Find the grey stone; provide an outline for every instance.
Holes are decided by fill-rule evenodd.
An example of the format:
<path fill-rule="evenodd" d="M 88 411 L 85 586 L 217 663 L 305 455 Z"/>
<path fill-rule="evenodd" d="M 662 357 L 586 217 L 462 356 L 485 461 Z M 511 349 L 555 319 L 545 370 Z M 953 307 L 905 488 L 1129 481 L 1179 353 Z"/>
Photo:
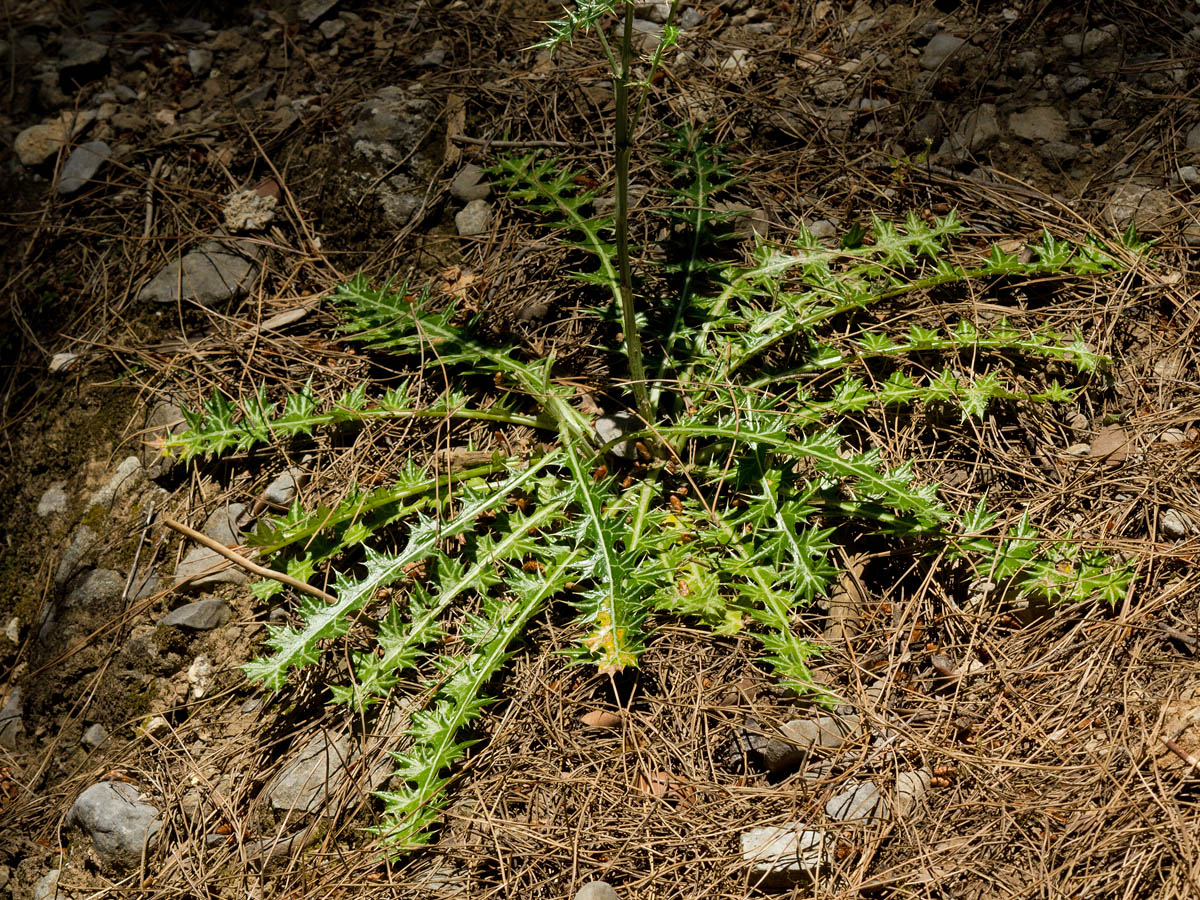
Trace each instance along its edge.
<path fill-rule="evenodd" d="M 697 27 L 705 22 L 705 16 L 696 9 L 692 7 L 688 7 L 679 15 L 679 25 L 680 29 L 685 30 Z"/>
<path fill-rule="evenodd" d="M 617 440 L 610 449 L 614 456 L 626 459 L 635 459 L 637 454 L 635 445 L 633 441 L 619 441 L 624 435 L 641 430 L 641 422 L 639 418 L 629 412 L 618 412 L 613 414 L 597 416 L 593 422 L 593 426 L 600 440 L 606 444 Z"/>
<path fill-rule="evenodd" d="M 188 301 L 207 307 L 243 295 L 258 274 L 258 250 L 250 242 L 220 241 L 206 241 L 180 259 L 163 267 L 139 294 L 139 299 L 165 303 Z"/>
<path fill-rule="evenodd" d="M 423 67 L 436 66 L 442 65 L 445 60 L 446 54 L 443 42 L 438 39 L 427 52 L 417 59 L 416 64 Z"/>
<path fill-rule="evenodd" d="M 269 97 L 275 86 L 275 79 L 271 78 L 256 86 L 245 91 L 234 98 L 233 103 L 235 107 L 252 108 L 259 106 Z"/>
<path fill-rule="evenodd" d="M 139 578 L 135 577 L 131 587 L 129 599 L 136 602 L 147 598 L 151 596 L 157 591 L 160 580 L 156 573 L 151 572 L 143 578 Z"/>
<path fill-rule="evenodd" d="M 355 140 L 376 144 L 381 143 L 392 144 L 402 158 L 418 146 L 428 125 L 425 114 L 429 100 L 414 95 L 398 86 L 389 86 L 380 90 L 377 95 L 357 105 L 358 116 L 350 131 L 350 136 Z"/>
<path fill-rule="evenodd" d="M 1155 228 L 1161 226 L 1170 215 L 1175 207 L 1175 202 L 1169 193 L 1163 190 L 1133 183 L 1126 183 L 1117 187 L 1111 196 L 1103 213 L 1103 218 L 1122 231 L 1131 221 L 1136 223 L 1139 228 Z"/>
<path fill-rule="evenodd" d="M 310 25 L 315 23 L 338 5 L 339 0 L 304 0 L 300 4 L 298 10 L 299 17 L 306 23 Z"/>
<path fill-rule="evenodd" d="M 764 766 L 768 772 L 777 772 L 795 767 L 805 760 L 814 749 L 835 749 L 843 744 L 848 736 L 858 728 L 860 719 L 855 715 L 840 716 L 826 715 L 813 718 L 797 719 L 790 721 L 779 727 L 776 733 L 768 733 L 768 739 L 759 751 Z"/>
<path fill-rule="evenodd" d="M 659 24 L 665 24 L 670 13 L 671 4 L 667 2 L 651 2 L 649 3 L 638 3 L 635 7 L 635 15 L 640 18 Z"/>
<path fill-rule="evenodd" d="M 107 744 L 109 736 L 107 730 L 99 723 L 93 723 L 82 733 L 81 742 L 84 746 L 94 749 L 99 749 L 103 747 Z"/>
<path fill-rule="evenodd" d="M 994 104 L 981 104 L 977 109 L 967 114 L 960 124 L 958 131 L 961 143 L 973 152 L 984 150 L 999 138 L 1001 131 L 996 108 Z"/>
<path fill-rule="evenodd" d="M 840 102 L 846 95 L 848 90 L 847 82 L 841 78 L 832 77 L 820 79 L 811 85 L 812 95 L 819 102 L 827 104 Z M 737 65 L 726 65 L 725 68 L 737 68 Z"/>
<path fill-rule="evenodd" d="M 620 896 L 611 885 L 603 881 L 593 881 L 584 885 L 576 892 L 574 900 L 620 900 Z"/>
<path fill-rule="evenodd" d="M 484 199 L 490 194 L 491 186 L 486 180 L 486 172 L 476 164 L 467 164 L 459 171 L 450 184 L 450 194 L 460 201 L 467 202 Z"/>
<path fill-rule="evenodd" d="M 347 26 L 345 21 L 338 19 L 322 21 L 318 27 L 323 37 L 328 40 L 333 41 L 340 37 L 345 31 Z"/>
<path fill-rule="evenodd" d="M 50 870 L 37 881 L 33 887 L 31 895 L 32 900 L 56 900 L 61 896 L 58 890 L 58 883 L 60 870 L 56 868 Z"/>
<path fill-rule="evenodd" d="M 1185 146 L 1189 151 L 1200 152 L 1200 121 L 1189 129 L 1185 138 Z"/>
<path fill-rule="evenodd" d="M 224 625 L 231 618 L 231 611 L 224 601 L 218 598 L 204 598 L 170 611 L 159 624 L 198 631 L 205 631 Z"/>
<path fill-rule="evenodd" d="M 1174 539 L 1182 539 L 1196 531 L 1196 525 L 1189 516 L 1171 507 L 1163 507 L 1159 515 L 1159 526 L 1162 532 L 1167 536 Z"/>
<path fill-rule="evenodd" d="M 211 50 L 199 48 L 190 48 L 187 54 L 188 64 L 194 76 L 198 78 L 203 78 L 207 76 L 211 70 L 213 63 L 213 54 Z"/>
<path fill-rule="evenodd" d="M 76 529 L 55 573 L 55 582 L 59 585 L 64 585 L 75 572 L 88 553 L 94 548 L 98 541 L 97 533 L 84 523 Z"/>
<path fill-rule="evenodd" d="M 749 868 L 751 887 L 783 888 L 815 884 L 827 864 L 827 838 L 823 831 L 805 828 L 800 822 L 779 826 L 755 828 L 743 833 L 740 840 L 743 859 Z"/>
<path fill-rule="evenodd" d="M 1187 439 L 1187 435 L 1182 429 L 1176 428 L 1168 428 L 1158 436 L 1157 440 L 1164 443 L 1172 444 L 1185 442 Z"/>
<path fill-rule="evenodd" d="M 84 111 L 77 113 L 67 110 L 57 118 L 26 128 L 18 134 L 14 141 L 13 148 L 22 164 L 28 167 L 40 165 L 95 119 L 95 111 Z"/>
<path fill-rule="evenodd" d="M 285 507 L 290 506 L 297 493 L 298 488 L 305 478 L 305 474 L 298 468 L 292 467 L 275 478 L 264 491 L 262 495 L 263 500 L 276 505 Z"/>
<path fill-rule="evenodd" d="M 1091 85 L 1091 79 L 1084 75 L 1076 75 L 1066 79 L 1062 84 L 1062 88 L 1065 93 L 1071 96 L 1077 95 L 1088 89 Z"/>
<path fill-rule="evenodd" d="M 346 767 L 350 758 L 349 740 L 344 736 L 337 736 L 323 730 L 310 739 L 267 789 L 267 795 L 273 808 L 301 813 L 315 813 L 321 809 L 330 795 L 335 793 L 347 777 Z"/>
<path fill-rule="evenodd" d="M 1064 36 L 1062 40 L 1063 46 L 1073 55 L 1077 56 L 1094 53 L 1110 45 L 1114 40 L 1118 32 L 1117 25 L 1108 25 L 1101 28 L 1089 29 L 1081 34 L 1080 32 L 1073 32 Z"/>
<path fill-rule="evenodd" d="M 215 583 L 246 584 L 248 579 L 244 571 L 236 567 L 220 554 L 202 545 L 191 549 L 177 566 L 175 573 L 177 584 L 186 581 L 197 587 Z M 238 503 L 233 503 L 219 509 L 210 515 L 201 529 L 205 535 L 226 547 L 233 547 L 239 544 L 237 521 L 245 511 L 245 505 Z"/>
<path fill-rule="evenodd" d="M 124 459 L 106 484 L 93 493 L 87 504 L 89 509 L 94 506 L 99 506 L 109 510 L 116 500 L 125 496 L 144 481 L 144 473 L 141 462 L 136 456 L 129 456 Z"/>
<path fill-rule="evenodd" d="M 1068 135 L 1067 121 L 1057 109 L 1047 106 L 1038 106 L 1019 113 L 1013 113 L 1009 118 L 1009 127 L 1016 136 L 1026 140 L 1065 141 Z"/>
<path fill-rule="evenodd" d="M 886 818 L 888 814 L 888 805 L 876 785 L 870 781 L 859 783 L 851 781 L 847 788 L 827 801 L 825 808 L 826 813 L 832 820 L 850 822 L 864 822 L 876 821 Z"/>
<path fill-rule="evenodd" d="M 1200 169 L 1194 166 L 1185 166 L 1179 167 L 1172 177 L 1172 182 L 1190 185 L 1194 185 L 1200 182 Z"/>
<path fill-rule="evenodd" d="M 91 141 L 75 148 L 68 158 L 62 169 L 56 190 L 61 194 L 73 193 L 89 181 L 96 173 L 101 165 L 111 157 L 111 148 L 103 141 Z"/>
<path fill-rule="evenodd" d="M 1044 64 L 1044 57 L 1039 49 L 1029 49 L 1015 53 L 1011 58 L 1010 71 L 1029 76 L 1036 75 L 1041 69 Z"/>
<path fill-rule="evenodd" d="M 92 607 L 119 598 L 123 592 L 126 578 L 118 572 L 108 569 L 92 569 L 75 582 L 65 599 L 65 607 Z"/>
<path fill-rule="evenodd" d="M 64 488 L 65 482 L 56 482 L 46 489 L 39 501 L 36 510 L 38 516 L 44 518 L 53 515 L 60 515 L 67 510 L 69 498 Z"/>
<path fill-rule="evenodd" d="M 101 782 L 88 788 L 76 799 L 67 816 L 67 825 L 78 825 L 92 837 L 98 856 L 103 863 L 114 868 L 132 868 L 140 865 L 144 855 L 152 846 L 161 827 L 158 809 L 141 801 L 137 787 L 123 782 Z"/>
<path fill-rule="evenodd" d="M 920 66 L 927 70 L 936 70 L 948 61 L 953 55 L 961 50 L 969 42 L 948 32 L 939 32 L 930 39 L 920 58 Z"/>
<path fill-rule="evenodd" d="M 201 530 L 207 536 L 218 542 L 228 546 L 239 543 L 239 529 L 237 523 L 245 511 L 245 505 L 241 503 L 229 503 L 210 514 L 206 520 Z"/>
<path fill-rule="evenodd" d="M 462 236 L 479 236 L 487 233 L 490 225 L 492 212 L 491 207 L 485 200 L 477 199 L 471 201 L 460 211 L 455 216 L 455 223 L 458 234 Z"/>
<path fill-rule="evenodd" d="M 811 235 L 819 240 L 823 240 L 833 238 L 837 235 L 837 228 L 834 223 L 826 219 L 817 219 L 808 224 L 807 227 Z"/>
<path fill-rule="evenodd" d="M 846 37 L 848 41 L 855 41 L 864 38 L 879 25 L 879 19 L 872 17 L 867 17 L 854 22 L 848 23 L 846 27 Z"/>
<path fill-rule="evenodd" d="M 172 21 L 167 30 L 170 34 L 178 36 L 188 36 L 192 37 L 204 35 L 212 29 L 211 23 L 190 17 L 186 17 Z"/>
<path fill-rule="evenodd" d="M 932 779 L 931 772 L 927 769 L 923 768 L 898 774 L 896 780 L 893 807 L 895 817 L 901 820 L 909 818 L 923 803 Z"/>
<path fill-rule="evenodd" d="M 235 566 L 224 557 L 205 547 L 193 547 L 185 556 L 176 567 L 174 574 L 177 586 L 187 583 L 195 588 L 221 583 L 241 585 L 248 583 L 248 578 L 243 570 Z"/>
<path fill-rule="evenodd" d="M 109 51 L 107 46 L 96 41 L 84 38 L 72 38 L 64 41 L 61 49 L 57 66 L 60 73 L 71 74 L 98 67 L 103 66 L 107 59 Z"/>
<path fill-rule="evenodd" d="M 138 93 L 132 88 L 124 84 L 118 83 L 114 89 L 114 93 L 118 101 L 125 103 L 133 102 L 138 99 Z"/>
<path fill-rule="evenodd" d="M 20 735 L 24 733 L 22 692 L 20 686 L 16 686 L 12 690 L 4 706 L 0 710 L 0 746 L 10 751 L 15 750 Z"/>
<path fill-rule="evenodd" d="M 1068 142 L 1058 141 L 1047 141 L 1038 148 L 1039 155 L 1047 162 L 1064 163 L 1077 159 L 1082 151 L 1079 145 Z"/>

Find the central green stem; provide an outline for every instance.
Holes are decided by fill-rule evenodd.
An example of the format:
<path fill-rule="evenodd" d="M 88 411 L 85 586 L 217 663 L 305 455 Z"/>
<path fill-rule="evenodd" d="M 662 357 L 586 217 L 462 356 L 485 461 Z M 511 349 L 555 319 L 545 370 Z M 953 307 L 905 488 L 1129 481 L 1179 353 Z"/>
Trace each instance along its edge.
<path fill-rule="evenodd" d="M 629 239 L 629 183 L 632 143 L 629 101 L 629 77 L 631 72 L 634 8 L 632 2 L 626 2 L 619 69 L 614 72 L 614 89 L 616 109 L 615 137 L 616 147 L 616 235 L 622 321 L 633 391 L 638 413 L 648 425 L 653 422 L 653 412 L 650 404 L 640 338 L 634 305 Z"/>

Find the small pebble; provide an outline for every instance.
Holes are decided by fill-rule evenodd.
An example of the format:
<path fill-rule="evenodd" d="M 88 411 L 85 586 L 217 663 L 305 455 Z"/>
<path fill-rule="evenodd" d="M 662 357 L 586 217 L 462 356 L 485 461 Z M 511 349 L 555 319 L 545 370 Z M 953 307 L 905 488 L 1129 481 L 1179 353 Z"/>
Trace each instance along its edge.
<path fill-rule="evenodd" d="M 85 746 L 94 749 L 102 748 L 108 741 L 108 733 L 104 726 L 98 723 L 93 723 L 84 732 L 81 738 L 81 743 Z"/>
<path fill-rule="evenodd" d="M 596 881 L 583 885 L 575 895 L 575 900 L 620 900 L 620 895 L 607 882 L 601 881 Z"/>
<path fill-rule="evenodd" d="M 487 202 L 481 199 L 471 201 L 460 211 L 455 216 L 455 224 L 459 235 L 466 237 L 483 235 L 487 233 L 491 222 L 491 207 Z"/>
<path fill-rule="evenodd" d="M 65 482 L 56 482 L 45 491 L 39 501 L 36 510 L 38 516 L 42 518 L 53 515 L 60 515 L 66 511 L 69 499 L 64 489 Z"/>
<path fill-rule="evenodd" d="M 1159 526 L 1164 535 L 1174 539 L 1182 539 L 1195 532 L 1196 527 L 1193 521 L 1185 514 L 1171 507 L 1163 507 L 1159 516 Z"/>

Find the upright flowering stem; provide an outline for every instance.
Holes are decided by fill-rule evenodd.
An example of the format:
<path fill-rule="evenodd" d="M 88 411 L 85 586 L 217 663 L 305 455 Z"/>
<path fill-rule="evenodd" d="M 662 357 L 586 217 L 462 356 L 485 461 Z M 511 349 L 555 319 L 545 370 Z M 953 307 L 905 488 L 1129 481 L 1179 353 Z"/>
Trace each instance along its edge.
<path fill-rule="evenodd" d="M 619 66 L 614 72 L 614 88 L 616 111 L 615 135 L 616 153 L 616 236 L 620 286 L 620 301 L 625 341 L 635 402 L 639 414 L 648 424 L 654 420 L 649 398 L 640 337 L 635 313 L 629 243 L 629 179 L 632 144 L 629 97 L 629 80 L 632 61 L 632 42 L 634 11 L 632 2 L 625 3 L 624 26 L 621 45 Z"/>

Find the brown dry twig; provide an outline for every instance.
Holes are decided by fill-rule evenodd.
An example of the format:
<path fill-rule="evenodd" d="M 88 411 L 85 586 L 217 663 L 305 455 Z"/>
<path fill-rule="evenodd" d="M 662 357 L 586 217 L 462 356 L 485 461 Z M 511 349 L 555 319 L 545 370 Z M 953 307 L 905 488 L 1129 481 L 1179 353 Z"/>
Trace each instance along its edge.
<path fill-rule="evenodd" d="M 329 603 L 335 603 L 337 598 L 317 588 L 283 573 L 258 565 L 209 537 L 170 517 L 165 515 L 160 518 L 167 526 L 217 553 L 243 569 L 260 577 L 275 580 Z"/>

